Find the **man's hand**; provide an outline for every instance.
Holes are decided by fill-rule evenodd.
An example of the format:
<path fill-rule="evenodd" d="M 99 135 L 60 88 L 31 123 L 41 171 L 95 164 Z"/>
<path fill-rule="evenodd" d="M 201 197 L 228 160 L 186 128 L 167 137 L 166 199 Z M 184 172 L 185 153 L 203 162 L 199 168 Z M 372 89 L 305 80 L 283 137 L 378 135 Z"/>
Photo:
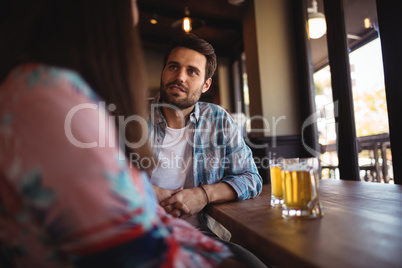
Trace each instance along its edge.
<path fill-rule="evenodd" d="M 220 203 L 234 200 L 238 197 L 235 191 L 228 183 L 216 183 L 218 184 L 206 185 L 203 186 L 206 192 L 200 187 L 186 189 L 180 188 L 173 190 L 168 190 L 157 186 L 153 186 L 158 197 L 158 201 L 165 211 L 174 217 L 188 218 L 202 210 L 207 205 L 207 201 L 209 198 L 210 203 Z"/>
<path fill-rule="evenodd" d="M 164 200 L 172 196 L 178 192 L 184 189 L 182 188 L 184 187 L 180 187 L 176 189 L 172 190 L 167 189 L 159 187 L 160 186 L 153 185 L 153 188 L 155 193 L 157 197 L 158 203 L 159 203 Z"/>
<path fill-rule="evenodd" d="M 203 209 L 207 204 L 207 198 L 204 191 L 199 187 L 194 187 L 196 188 L 191 188 L 178 191 L 174 194 L 161 202 L 160 205 L 170 214 L 175 217 L 187 218 L 197 213 Z"/>

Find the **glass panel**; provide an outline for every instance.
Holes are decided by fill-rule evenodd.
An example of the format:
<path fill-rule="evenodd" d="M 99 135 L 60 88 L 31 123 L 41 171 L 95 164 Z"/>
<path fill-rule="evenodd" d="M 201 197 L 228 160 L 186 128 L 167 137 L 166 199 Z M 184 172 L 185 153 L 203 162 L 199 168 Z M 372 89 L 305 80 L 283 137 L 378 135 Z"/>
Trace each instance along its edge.
<path fill-rule="evenodd" d="M 330 69 L 328 65 L 314 74 L 315 96 L 316 107 L 318 114 L 317 126 L 319 135 L 319 144 L 322 146 L 323 152 L 320 157 L 322 169 L 322 179 L 329 179 L 327 178 L 339 179 L 338 158 L 336 144 L 336 128 L 334 110 L 334 105 L 332 96 L 331 79 Z"/>
<path fill-rule="evenodd" d="M 390 150 L 388 118 L 385 91 L 382 59 L 380 39 L 378 35 L 377 25 L 376 6 L 375 0 L 365 0 L 363 5 L 362 1 L 354 0 L 344 0 L 346 29 L 348 34 L 348 41 L 350 49 L 349 57 L 350 65 L 356 128 L 356 133 L 359 143 L 359 158 L 360 174 L 361 180 L 387 183 L 388 182 L 393 183 L 392 160 Z"/>
<path fill-rule="evenodd" d="M 326 33 L 323 36 L 317 39 L 310 39 L 312 57 L 314 72 L 315 100 L 318 118 L 317 119 L 317 126 L 319 137 L 319 145 L 320 143 L 322 153 L 320 157 L 322 169 L 322 179 L 329 179 L 327 178 L 339 179 L 338 158 L 336 144 L 336 130 L 334 110 L 334 105 L 332 96 L 331 79 L 330 69 L 328 65 L 328 55 Z M 322 0 L 317 0 L 317 11 L 324 15 L 324 5 Z M 310 10 L 314 7 L 313 1 L 309 0 L 305 0 Z"/>
<path fill-rule="evenodd" d="M 249 92 L 248 81 L 246 65 L 246 55 L 244 51 L 241 55 L 241 62 L 242 72 L 243 90 L 244 109 L 244 112 L 247 118 L 251 117 L 250 116 L 250 108 L 249 110 L 250 103 Z"/>
<path fill-rule="evenodd" d="M 360 145 L 359 160 L 361 179 L 366 181 L 387 182 L 393 177 L 392 170 L 392 161 L 390 155 L 385 154 L 389 148 L 389 132 L 387 108 L 386 102 L 380 42 L 379 38 L 376 39 L 356 50 L 350 53 L 350 59 L 352 83 L 356 126 L 356 132 Z"/>
<path fill-rule="evenodd" d="M 359 163 L 361 180 L 393 183 L 392 160 L 390 146 L 388 121 L 381 53 L 380 40 L 378 36 L 376 2 L 375 0 L 344 0 L 344 13 L 346 29 L 348 40 L 351 77 L 355 114 L 356 129 L 359 145 Z M 325 49 L 326 41 L 325 37 L 315 40 L 311 40 L 312 55 L 315 72 L 314 81 L 316 92 L 316 106 L 319 112 L 318 127 L 320 143 L 324 152 L 321 157 L 323 169 L 322 178 L 339 178 L 337 166 L 338 162 L 336 151 L 336 136 L 333 109 L 332 97 L 331 80 L 327 56 Z"/>

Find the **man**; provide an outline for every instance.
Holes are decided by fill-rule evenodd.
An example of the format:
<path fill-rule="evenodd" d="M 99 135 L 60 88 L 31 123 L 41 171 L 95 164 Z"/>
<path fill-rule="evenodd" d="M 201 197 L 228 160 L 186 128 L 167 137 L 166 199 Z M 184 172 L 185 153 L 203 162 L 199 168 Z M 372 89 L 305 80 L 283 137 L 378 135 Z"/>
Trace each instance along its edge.
<path fill-rule="evenodd" d="M 151 181 L 161 206 L 169 213 L 175 217 L 183 218 L 204 231 L 210 229 L 225 240 L 230 237 L 223 237 L 209 217 L 200 213 L 208 203 L 217 203 L 252 198 L 260 194 L 262 183 L 253 159 L 251 151 L 245 143 L 237 127 L 229 114 L 222 108 L 213 104 L 199 102 L 200 96 L 210 88 L 213 74 L 216 68 L 216 57 L 213 47 L 204 40 L 192 34 L 186 34 L 173 42 L 165 56 L 162 74 L 160 91 L 151 104 L 150 119 L 150 143 L 158 160 L 158 164 L 151 174 Z"/>

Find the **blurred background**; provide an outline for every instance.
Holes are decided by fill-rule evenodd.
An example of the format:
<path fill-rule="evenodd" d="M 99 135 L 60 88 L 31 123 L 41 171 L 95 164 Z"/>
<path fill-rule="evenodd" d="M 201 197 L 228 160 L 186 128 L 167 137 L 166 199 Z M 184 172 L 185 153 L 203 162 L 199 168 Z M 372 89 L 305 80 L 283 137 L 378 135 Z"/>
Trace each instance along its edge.
<path fill-rule="evenodd" d="M 333 88 L 337 83 L 331 75 L 331 50 L 340 53 L 342 44 L 336 44 L 327 37 L 328 28 L 336 27 L 335 32 L 344 40 L 346 51 L 342 56 L 348 60 L 346 84 L 351 84 L 345 90 L 350 93 L 351 100 L 346 100 L 351 109 L 345 120 L 353 123 L 353 129 L 349 129 L 348 137 L 355 148 L 358 169 L 348 174 L 358 174 L 358 179 L 386 183 L 394 183 L 391 146 L 381 44 L 376 0 L 339 0 L 342 14 L 331 18 L 333 10 L 325 11 L 326 4 L 324 0 L 206 0 L 202 1 L 188 0 L 138 0 L 140 15 L 139 27 L 144 49 L 148 74 L 149 96 L 154 96 L 158 92 L 164 51 L 172 38 L 186 32 L 191 32 L 205 39 L 215 47 L 218 58 L 218 66 L 211 89 L 202 97 L 202 101 L 213 102 L 225 108 L 237 121 L 255 155 L 262 158 L 301 156 L 306 155 L 307 147 L 318 153 L 322 161 L 322 178 L 340 179 L 338 127 L 339 105 L 344 106 L 345 98 L 335 99 L 337 88 Z M 310 19 L 324 20 L 322 33 L 314 34 Z M 314 123 L 306 127 L 304 123 L 311 115 L 315 115 Z M 190 21 L 191 29 L 182 29 L 187 17 Z M 261 172 L 265 181 L 269 183 L 269 177 L 261 166 Z M 351 158 L 346 151 L 341 159 Z"/>

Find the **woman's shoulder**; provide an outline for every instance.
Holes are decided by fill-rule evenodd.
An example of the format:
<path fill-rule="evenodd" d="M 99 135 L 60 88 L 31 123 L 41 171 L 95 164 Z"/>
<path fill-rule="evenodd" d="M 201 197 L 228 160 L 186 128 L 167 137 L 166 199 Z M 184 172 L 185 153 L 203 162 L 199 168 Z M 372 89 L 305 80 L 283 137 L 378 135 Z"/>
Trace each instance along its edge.
<path fill-rule="evenodd" d="M 95 101 L 99 99 L 97 95 L 77 72 L 66 68 L 38 63 L 26 63 L 13 68 L 7 77 L 0 86 L 0 100 L 5 98 L 10 99 L 10 95 L 15 100 L 18 96 L 33 95 L 38 92 L 47 91 L 67 90 L 77 94 L 83 95 L 88 98 Z"/>

